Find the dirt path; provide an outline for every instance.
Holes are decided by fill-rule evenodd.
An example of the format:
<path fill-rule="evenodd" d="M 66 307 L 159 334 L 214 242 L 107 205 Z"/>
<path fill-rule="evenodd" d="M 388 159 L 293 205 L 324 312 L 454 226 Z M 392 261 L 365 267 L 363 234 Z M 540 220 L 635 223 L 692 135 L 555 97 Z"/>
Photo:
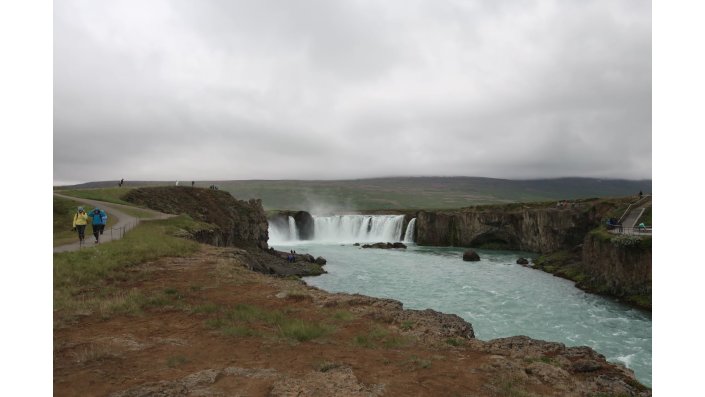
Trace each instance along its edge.
<path fill-rule="evenodd" d="M 89 205 L 107 210 L 119 220 L 110 229 L 105 229 L 104 233 L 100 238 L 100 243 L 105 243 L 122 238 L 125 233 L 135 227 L 140 222 L 140 218 L 130 215 L 123 210 L 126 209 L 135 208 L 130 206 L 68 196 L 54 193 L 55 196 L 85 203 Z M 86 227 L 86 239 L 82 245 L 77 241 L 73 243 L 54 247 L 54 253 L 60 252 L 75 251 L 81 249 L 95 246 L 90 225 Z M 147 209 L 139 208 L 141 212 L 148 213 L 152 216 L 141 220 L 165 219 L 174 216 Z"/>

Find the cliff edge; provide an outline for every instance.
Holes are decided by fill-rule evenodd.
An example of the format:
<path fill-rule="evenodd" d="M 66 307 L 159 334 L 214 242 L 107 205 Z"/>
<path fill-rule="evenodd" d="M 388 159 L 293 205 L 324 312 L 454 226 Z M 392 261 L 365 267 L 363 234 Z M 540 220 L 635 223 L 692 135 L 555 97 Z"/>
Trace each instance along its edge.
<path fill-rule="evenodd" d="M 150 187 L 133 189 L 124 196 L 124 200 L 139 205 L 170 214 L 187 214 L 194 219 L 217 226 L 217 228 L 209 233 L 203 232 L 197 236 L 197 240 L 217 246 L 256 246 L 263 249 L 267 249 L 268 231 L 268 225 L 261 201 L 252 199 L 248 201 L 237 200 L 229 193 L 217 190 L 173 186 L 171 187 Z"/>

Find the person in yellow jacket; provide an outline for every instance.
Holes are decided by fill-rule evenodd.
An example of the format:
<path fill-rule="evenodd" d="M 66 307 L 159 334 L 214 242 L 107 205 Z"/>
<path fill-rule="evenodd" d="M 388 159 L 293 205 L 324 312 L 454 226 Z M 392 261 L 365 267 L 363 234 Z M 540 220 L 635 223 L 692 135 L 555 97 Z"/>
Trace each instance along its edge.
<path fill-rule="evenodd" d="M 88 217 L 87 213 L 85 212 L 83 207 L 78 207 L 78 210 L 73 219 L 73 230 L 77 230 L 80 242 L 83 242 L 85 235 L 85 231 L 87 223 Z"/>

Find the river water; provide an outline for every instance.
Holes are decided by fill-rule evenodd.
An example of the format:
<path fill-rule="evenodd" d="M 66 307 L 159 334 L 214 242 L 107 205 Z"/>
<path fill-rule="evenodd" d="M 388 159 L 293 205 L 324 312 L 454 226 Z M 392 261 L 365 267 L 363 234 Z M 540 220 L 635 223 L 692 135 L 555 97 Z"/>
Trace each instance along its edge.
<path fill-rule="evenodd" d="M 650 313 L 635 309 L 606 298 L 586 293 L 574 287 L 573 283 L 544 272 L 514 264 L 519 256 L 530 258 L 533 254 L 505 251 L 476 250 L 482 259 L 478 262 L 463 262 L 461 248 L 422 247 L 411 244 L 407 250 L 362 249 L 347 243 L 286 241 L 281 243 L 269 242 L 277 249 L 304 252 L 327 258 L 326 275 L 304 278 L 308 284 L 332 292 L 358 293 L 370 296 L 396 299 L 402 302 L 405 308 L 416 309 L 431 308 L 438 311 L 457 314 L 472 324 L 477 338 L 483 340 L 518 335 L 525 335 L 533 338 L 564 343 L 569 346 L 589 346 L 606 357 L 609 361 L 622 363 L 634 371 L 638 379 L 645 385 L 651 386 L 652 340 L 652 322 Z"/>

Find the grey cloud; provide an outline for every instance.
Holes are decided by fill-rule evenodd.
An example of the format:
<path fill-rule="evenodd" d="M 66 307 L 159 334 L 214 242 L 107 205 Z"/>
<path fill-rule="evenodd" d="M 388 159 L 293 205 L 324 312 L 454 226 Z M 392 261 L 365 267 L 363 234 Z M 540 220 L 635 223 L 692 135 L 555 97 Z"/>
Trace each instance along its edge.
<path fill-rule="evenodd" d="M 115 174 L 132 179 L 158 179 L 345 178 L 396 175 L 473 175 L 514 178 L 573 176 L 651 178 L 651 4 L 643 1 L 464 1 L 306 1 L 246 1 L 62 2 L 55 4 L 54 33 L 54 180 L 82 181 L 118 178 Z M 77 150 L 77 145 L 90 146 L 97 141 L 105 150 Z"/>

